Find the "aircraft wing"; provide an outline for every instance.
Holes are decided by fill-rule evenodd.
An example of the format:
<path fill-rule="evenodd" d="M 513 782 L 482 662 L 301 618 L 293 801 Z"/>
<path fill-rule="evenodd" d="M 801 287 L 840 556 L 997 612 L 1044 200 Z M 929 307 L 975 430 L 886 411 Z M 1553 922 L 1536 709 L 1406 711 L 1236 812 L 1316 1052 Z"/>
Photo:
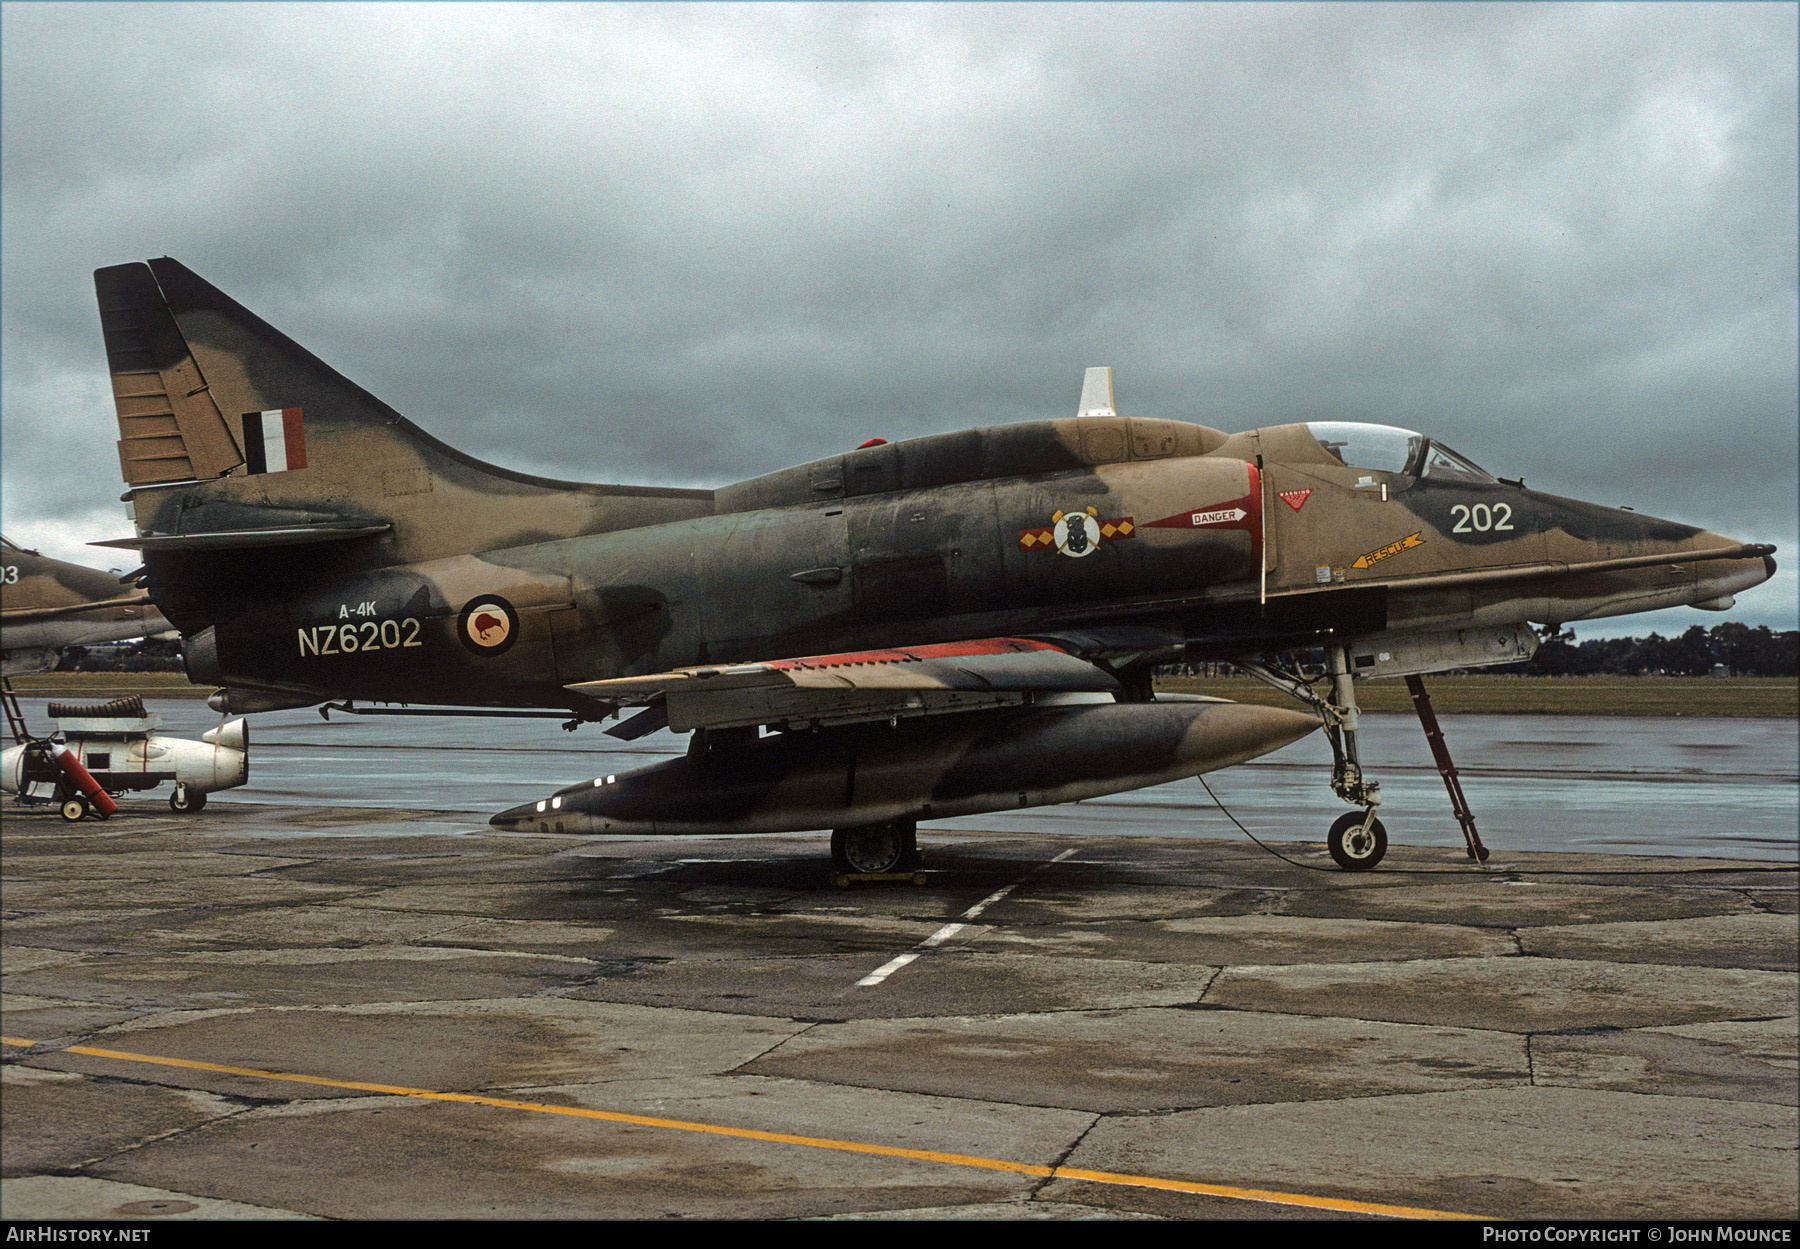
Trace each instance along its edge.
<path fill-rule="evenodd" d="M 1016 638 L 991 639 L 783 659 L 755 663 L 685 668 L 663 673 L 572 684 L 568 690 L 592 699 L 647 707 L 646 711 L 606 731 L 628 740 L 663 727 L 684 731 L 772 724 L 822 726 L 1018 705 L 1038 693 L 1116 691 L 1119 682 L 1096 665 L 1051 642 Z"/>

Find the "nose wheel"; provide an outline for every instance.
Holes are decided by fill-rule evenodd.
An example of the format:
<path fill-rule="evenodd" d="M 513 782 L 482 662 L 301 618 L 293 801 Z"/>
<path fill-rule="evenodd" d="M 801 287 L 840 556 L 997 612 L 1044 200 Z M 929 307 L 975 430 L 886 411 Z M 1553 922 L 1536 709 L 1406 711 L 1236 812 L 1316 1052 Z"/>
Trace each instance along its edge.
<path fill-rule="evenodd" d="M 1327 848 L 1333 860 L 1344 870 L 1359 871 L 1372 869 L 1383 859 L 1387 849 L 1387 836 L 1383 823 L 1370 812 L 1348 812 L 1333 823 L 1328 833 Z"/>

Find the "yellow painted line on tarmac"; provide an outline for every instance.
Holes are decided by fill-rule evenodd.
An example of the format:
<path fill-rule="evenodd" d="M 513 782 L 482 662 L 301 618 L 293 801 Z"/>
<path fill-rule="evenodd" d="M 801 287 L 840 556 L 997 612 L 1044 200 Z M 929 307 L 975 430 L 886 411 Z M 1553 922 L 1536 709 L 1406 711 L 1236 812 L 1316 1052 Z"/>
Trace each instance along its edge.
<path fill-rule="evenodd" d="M 462 1103 L 878 1156 L 901 1158 L 1047 1178 L 1154 1189 L 1262 1203 L 1411 1219 L 1477 1219 L 1483 1216 L 1428 1209 L 1063 1167 L 1052 1167 L 984 1157 L 816 1137 L 493 1097 L 288 1073 L 85 1046 L 69 1046 L 46 1053 L 69 1053 L 127 1062 L 149 1064 L 441 1102 Z M 37 1042 L 0 1035 L 0 1045 L 31 1048 Z"/>

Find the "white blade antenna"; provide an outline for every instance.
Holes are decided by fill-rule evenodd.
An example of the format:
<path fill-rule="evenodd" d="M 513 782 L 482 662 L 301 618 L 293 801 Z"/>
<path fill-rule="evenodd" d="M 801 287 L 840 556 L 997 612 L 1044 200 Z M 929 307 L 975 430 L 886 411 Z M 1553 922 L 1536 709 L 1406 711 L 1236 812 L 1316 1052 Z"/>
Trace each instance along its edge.
<path fill-rule="evenodd" d="M 1117 416 L 1113 401 L 1112 372 L 1110 366 L 1090 367 L 1085 373 L 1077 417 L 1104 416 Z"/>

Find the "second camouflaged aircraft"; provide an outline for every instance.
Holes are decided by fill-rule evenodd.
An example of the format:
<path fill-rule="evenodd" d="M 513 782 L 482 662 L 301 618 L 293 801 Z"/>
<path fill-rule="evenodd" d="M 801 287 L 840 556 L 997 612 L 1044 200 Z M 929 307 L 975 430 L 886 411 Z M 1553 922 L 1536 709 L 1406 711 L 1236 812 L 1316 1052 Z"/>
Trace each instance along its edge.
<path fill-rule="evenodd" d="M 98 270 L 96 281 L 139 537 L 151 596 L 186 636 L 190 677 L 228 687 L 221 704 L 235 711 L 345 699 L 492 708 L 561 708 L 584 720 L 640 709 L 610 732 L 630 738 L 664 726 L 693 734 L 687 758 L 582 783 L 496 817 L 495 824 L 571 833 L 764 832 L 830 828 L 841 868 L 878 872 L 907 866 L 918 820 L 1060 802 L 1190 776 L 1265 753 L 1325 724 L 1335 749 L 1334 789 L 1358 808 L 1334 826 L 1330 847 L 1344 866 L 1372 867 L 1384 849 L 1376 788 L 1356 767 L 1354 680 L 1515 661 L 1532 654 L 1539 625 L 1688 604 L 1714 607 L 1772 575 L 1771 548 L 1498 480 L 1430 437 L 1379 425 L 1314 421 L 1229 434 L 1183 421 L 1117 415 L 1108 369 L 1089 370 L 1077 417 L 883 442 L 713 491 L 582 484 L 541 479 L 484 464 L 439 442 L 178 263 L 165 259 Z M 1155 665 L 1205 657 L 1239 661 L 1309 704 L 1308 712 L 1151 696 Z M 1317 647 L 1325 654 L 1324 698 L 1294 670 L 1293 655 Z"/>
<path fill-rule="evenodd" d="M 156 610 L 144 590 L 124 588 L 125 583 L 136 579 L 52 559 L 0 537 L 0 663 L 6 676 L 51 670 L 58 662 L 63 648 L 133 639 L 170 631 L 172 627 Z"/>

